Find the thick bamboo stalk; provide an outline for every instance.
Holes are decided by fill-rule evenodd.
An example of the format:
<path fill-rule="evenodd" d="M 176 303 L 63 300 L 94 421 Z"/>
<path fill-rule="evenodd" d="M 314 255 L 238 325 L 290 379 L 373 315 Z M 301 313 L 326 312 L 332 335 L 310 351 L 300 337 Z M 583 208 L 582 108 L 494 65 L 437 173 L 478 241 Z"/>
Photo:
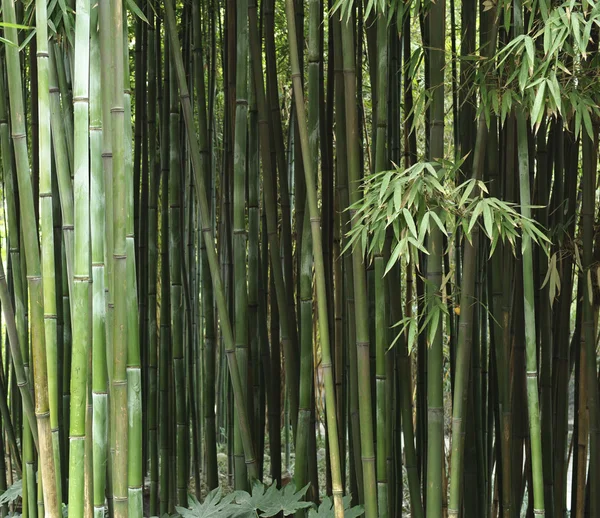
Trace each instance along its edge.
<path fill-rule="evenodd" d="M 175 386 L 176 444 L 177 499 L 178 505 L 187 505 L 187 466 L 185 436 L 186 427 L 185 412 L 184 372 L 183 321 L 182 256 L 183 251 L 181 221 L 181 163 L 179 151 L 179 108 L 176 79 L 171 59 L 170 82 L 170 108 L 169 131 L 170 142 L 169 187 L 169 247 L 170 287 L 171 335 L 173 370 L 173 374 Z"/>
<path fill-rule="evenodd" d="M 237 34 L 236 57 L 236 102 L 235 111 L 233 181 L 233 230 L 234 286 L 235 343 L 236 354 L 240 370 L 242 387 L 248 388 L 248 304 L 246 258 L 247 237 L 246 222 L 246 189 L 248 110 L 248 12 L 246 0 L 238 0 L 236 6 L 236 30 Z M 234 423 L 235 487 L 239 489 L 247 489 L 247 478 L 241 434 L 237 420 Z M 253 415 L 249 407 L 249 416 Z"/>
<path fill-rule="evenodd" d="M 374 266 L 375 332 L 376 375 L 376 428 L 377 460 L 376 469 L 377 481 L 379 516 L 383 518 L 388 517 L 388 475 L 387 470 L 388 450 L 391 446 L 387 441 L 387 420 L 391 418 L 386 411 L 386 392 L 388 383 L 386 369 L 386 352 L 388 340 L 385 281 L 383 277 L 385 265 L 383 255 L 379 254 L 374 258 Z M 376 148 L 375 171 L 380 172 L 389 169 L 387 142 L 388 120 L 388 89 L 389 77 L 388 48 L 389 44 L 387 19 L 385 13 L 377 13 L 377 81 Z M 386 256 L 390 254 L 388 249 Z"/>
<path fill-rule="evenodd" d="M 442 515 L 444 457 L 443 404 L 443 314 L 439 313 L 439 319 L 435 320 L 437 327 L 428 330 L 428 335 L 432 337 L 427 354 L 427 474 L 426 511 L 428 517 L 436 518 Z M 432 5 L 428 14 L 429 36 L 429 66 L 430 86 L 432 90 L 431 119 L 429 138 L 429 160 L 444 159 L 444 80 L 445 58 L 445 19 L 446 11 L 445 0 Z M 429 307 L 436 311 L 435 306 L 441 303 L 441 295 L 440 290 L 442 271 L 442 233 L 437 227 L 429 234 L 428 249 L 430 254 L 427 258 L 427 296 Z M 437 311 L 441 311 L 438 305 Z"/>
<path fill-rule="evenodd" d="M 160 55 L 156 53 L 157 45 L 154 10 L 150 8 L 148 14 L 149 23 L 147 40 L 148 50 L 148 84 L 147 103 L 148 117 L 149 183 L 148 214 L 148 288 L 148 393 L 148 452 L 150 479 L 150 501 L 149 510 L 150 516 L 158 516 L 158 476 L 159 472 L 158 459 L 158 412 L 157 379 L 158 357 L 157 296 L 158 256 L 158 202 L 160 186 L 160 153 L 156 153 L 157 139 L 157 75 L 160 80 L 160 68 L 156 66 L 160 59 Z"/>
<path fill-rule="evenodd" d="M 111 39 L 113 53 L 109 56 L 102 53 L 102 58 L 110 59 L 110 62 L 102 61 L 102 66 L 111 67 L 113 72 L 110 85 L 106 85 L 111 91 L 112 177 L 112 211 L 113 215 L 112 254 L 113 296 L 114 306 L 112 336 L 112 364 L 109 370 L 111 374 L 111 411 L 110 428 L 113 434 L 114 453 L 112 453 L 112 493 L 115 518 L 126 518 L 128 511 L 128 441 L 129 423 L 128 414 L 127 359 L 128 328 L 127 310 L 128 296 L 127 261 L 126 228 L 127 218 L 127 185 L 125 153 L 125 102 L 123 92 L 124 57 L 123 42 L 123 6 L 120 0 L 110 3 L 111 8 L 110 15 L 113 32 L 105 36 Z"/>
<path fill-rule="evenodd" d="M 363 491 L 366 517 L 377 517 L 377 490 L 372 410 L 370 352 L 367 282 L 361 247 L 356 247 L 352 252 L 352 264 L 354 280 L 355 315 L 358 383 L 358 394 L 360 425 L 361 452 L 364 483 Z M 354 52 L 354 34 L 349 20 L 342 20 L 341 25 L 345 96 L 345 108 L 347 128 L 348 178 L 350 189 L 350 203 L 354 204 L 360 201 L 360 164 L 358 132 L 359 132 L 356 104 L 356 76 Z M 351 225 L 355 211 L 351 210 Z"/>
<path fill-rule="evenodd" d="M 99 35 L 97 27 L 99 7 L 92 7 L 90 18 L 90 73 L 89 78 L 90 100 L 90 167 L 91 171 L 90 214 L 92 281 L 92 403 L 93 479 L 93 492 L 94 518 L 100 518 L 106 511 L 105 497 L 107 453 L 108 447 L 108 403 L 107 380 L 106 327 L 106 310 L 105 289 L 106 283 L 105 260 L 106 255 L 105 242 L 105 184 L 102 158 L 104 137 L 103 132 L 101 84 L 100 49 Z"/>
<path fill-rule="evenodd" d="M 42 479 L 44 483 L 44 497 L 47 511 L 51 517 L 60 516 L 60 503 L 57 490 L 50 422 L 47 375 L 47 362 L 45 346 L 44 317 L 44 303 L 42 273 L 40 261 L 40 254 L 37 237 L 33 192 L 29 168 L 25 127 L 24 110 L 17 37 L 15 7 L 11 0 L 6 0 L 2 2 L 4 23 L 10 24 L 5 29 L 6 47 L 6 59 L 13 145 L 15 152 L 15 162 L 17 174 L 21 220 L 25 253 L 27 264 L 26 270 L 31 299 L 31 308 L 32 344 L 34 368 L 33 375 L 36 396 L 35 401 L 35 412 L 37 421 Z"/>
<path fill-rule="evenodd" d="M 90 289 L 90 224 L 89 145 L 89 69 L 90 3 L 86 0 L 78 0 L 75 35 L 75 52 L 78 65 L 75 71 L 73 84 L 74 118 L 74 167 L 75 249 L 73 277 L 73 342 L 70 415 L 69 482 L 69 509 L 77 516 L 84 516 L 84 456 L 86 432 L 86 411 L 88 360 L 88 353 L 91 341 L 89 305 Z"/>

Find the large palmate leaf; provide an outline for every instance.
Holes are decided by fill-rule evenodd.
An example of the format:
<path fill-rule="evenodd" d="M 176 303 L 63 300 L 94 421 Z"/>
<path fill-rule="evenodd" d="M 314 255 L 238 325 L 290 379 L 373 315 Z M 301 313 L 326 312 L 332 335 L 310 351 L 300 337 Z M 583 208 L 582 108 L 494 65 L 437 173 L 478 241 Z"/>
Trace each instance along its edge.
<path fill-rule="evenodd" d="M 274 484 L 268 487 L 257 481 L 253 486 L 251 495 L 244 491 L 236 491 L 224 496 L 220 488 L 214 490 L 209 493 L 203 503 L 199 503 L 194 497 L 190 497 L 190 509 L 176 507 L 177 512 L 184 518 L 244 518 L 271 517 L 281 513 L 285 516 L 289 516 L 304 508 L 308 508 L 314 505 L 310 502 L 301 501 L 307 491 L 310 484 L 297 491 L 292 481 L 286 487 L 279 489 Z"/>
<path fill-rule="evenodd" d="M 186 509 L 181 507 L 176 507 L 176 511 L 180 514 L 182 518 L 206 518 L 231 516 L 228 512 L 228 507 L 230 507 L 235 498 L 235 494 L 231 493 L 223 497 L 221 488 L 217 488 L 210 492 L 201 504 L 195 497 L 191 496 L 189 499 L 190 509 Z"/>
<path fill-rule="evenodd" d="M 0 496 L 0 505 L 9 504 L 14 501 L 18 498 L 22 496 L 22 480 L 19 480 L 5 490 Z"/>
<path fill-rule="evenodd" d="M 309 512 L 309 518 L 335 518 L 335 514 L 333 500 L 329 497 L 325 497 L 317 509 L 311 509 Z M 349 495 L 343 497 L 344 511 L 344 518 L 356 518 L 364 514 L 364 508 L 361 506 L 350 507 L 351 503 L 351 496 Z"/>

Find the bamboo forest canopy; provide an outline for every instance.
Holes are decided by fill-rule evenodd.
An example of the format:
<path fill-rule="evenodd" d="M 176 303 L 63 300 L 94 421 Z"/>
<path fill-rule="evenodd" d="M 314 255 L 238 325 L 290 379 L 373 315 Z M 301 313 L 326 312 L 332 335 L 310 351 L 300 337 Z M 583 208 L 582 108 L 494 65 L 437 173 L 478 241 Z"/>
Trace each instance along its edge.
<path fill-rule="evenodd" d="M 600 402 L 597 354 L 600 304 L 600 218 L 597 189 L 600 118 L 600 5 L 591 0 L 166 0 L 0 0 L 0 148 L 3 209 L 0 213 L 0 516 L 96 518 L 296 516 L 300 518 L 600 516 Z"/>

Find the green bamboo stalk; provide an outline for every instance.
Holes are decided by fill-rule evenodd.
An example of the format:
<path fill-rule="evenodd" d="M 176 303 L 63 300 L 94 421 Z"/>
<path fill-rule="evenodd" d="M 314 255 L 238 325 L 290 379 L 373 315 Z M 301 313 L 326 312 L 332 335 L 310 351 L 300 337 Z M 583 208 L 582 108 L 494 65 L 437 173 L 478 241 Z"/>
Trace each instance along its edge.
<path fill-rule="evenodd" d="M 58 83 L 60 92 L 60 96 L 63 100 L 62 107 L 62 114 L 64 125 L 70 170 L 73 171 L 74 149 L 73 134 L 74 136 L 74 114 L 72 90 L 67 77 L 69 57 L 65 46 L 55 45 L 55 60 Z"/>
<path fill-rule="evenodd" d="M 354 281 L 355 315 L 357 359 L 358 389 L 362 467 L 363 468 L 365 513 L 367 517 L 377 517 L 377 489 L 372 410 L 368 305 L 366 273 L 360 246 L 352 250 L 352 265 Z M 350 188 L 350 203 L 355 205 L 360 199 L 360 164 L 356 99 L 356 74 L 354 52 L 354 38 L 353 29 L 349 20 L 341 20 L 341 28 L 345 95 L 345 109 L 347 128 L 348 176 Z M 354 214 L 351 209 L 351 224 L 353 225 Z"/>
<path fill-rule="evenodd" d="M 300 322 L 301 326 L 299 335 L 301 347 L 300 352 L 300 393 L 298 421 L 298 425 L 295 448 L 296 459 L 294 477 L 298 487 L 303 487 L 308 481 L 308 475 L 309 435 L 310 431 L 313 378 L 313 297 L 312 274 L 313 265 L 312 248 L 312 239 L 309 216 L 305 212 L 304 236 L 302 240 L 302 251 L 300 287 Z M 318 153 L 314 146 L 318 144 L 317 140 L 311 138 L 311 145 L 313 162 L 312 167 L 316 166 L 318 159 Z M 311 123 L 315 122 L 314 110 L 310 109 Z M 314 126 L 310 126 L 313 131 Z"/>
<path fill-rule="evenodd" d="M 157 311 L 158 240 L 158 199 L 160 187 L 160 153 L 156 153 L 157 137 L 156 127 L 157 121 L 156 114 L 157 106 L 157 70 L 160 78 L 160 69 L 156 66 L 161 57 L 156 52 L 157 42 L 156 34 L 154 9 L 150 8 L 147 13 L 149 22 L 147 39 L 148 51 L 147 55 L 148 63 L 147 121 L 148 137 L 149 164 L 148 233 L 148 330 L 148 406 L 148 453 L 150 477 L 150 499 L 149 510 L 150 516 L 158 516 L 158 477 L 159 473 L 158 458 L 158 425 L 157 370 L 158 366 L 157 357 L 158 346 Z"/>
<path fill-rule="evenodd" d="M 168 373 L 168 350 L 170 343 L 170 319 L 169 258 L 168 234 L 169 204 L 168 185 L 169 163 L 169 143 L 168 134 L 169 104 L 166 100 L 169 96 L 169 74 L 168 43 L 166 40 L 164 51 L 164 79 L 162 110 L 160 120 L 161 125 L 160 132 L 161 196 L 160 202 L 161 218 L 161 270 L 160 274 L 161 288 L 160 297 L 161 303 L 160 326 L 159 363 L 159 399 L 158 403 L 159 415 L 165 416 L 169 415 L 169 409 L 168 398 L 169 394 Z M 161 516 L 168 512 L 169 496 L 169 485 L 168 432 L 167 427 L 163 426 L 159 434 L 159 484 L 160 492 L 159 497 L 160 505 L 159 510 Z"/>
<path fill-rule="evenodd" d="M 69 510 L 77 516 L 84 516 L 84 458 L 86 431 L 86 413 L 88 353 L 91 340 L 89 307 L 90 293 L 90 209 L 89 198 L 90 194 L 89 175 L 89 50 L 90 28 L 90 5 L 88 0 L 78 0 L 77 5 L 77 13 L 75 35 L 76 68 L 73 83 L 74 118 L 74 132 L 75 138 L 74 157 L 75 248 L 73 294 L 73 344 L 70 415 L 69 482 Z"/>
<path fill-rule="evenodd" d="M 51 42 L 48 47 L 49 61 L 48 71 L 50 98 L 50 118 L 53 150 L 60 201 L 67 273 L 68 279 L 69 294 L 72 298 L 73 292 L 74 227 L 73 187 L 71 176 L 71 165 L 69 161 L 67 145 L 65 137 L 65 121 L 61 112 L 60 97 L 57 85 L 56 73 L 57 65 L 56 61 L 57 57 L 56 45 Z"/>
<path fill-rule="evenodd" d="M 537 364 L 537 350 L 534 299 L 533 272 L 533 257 L 531 237 L 527 234 L 522 234 L 523 289 L 523 295 L 525 322 L 525 334 L 527 385 L 527 403 L 529 418 L 531 449 L 531 460 L 533 479 L 533 491 L 534 511 L 537 516 L 544 516 L 544 496 L 541 435 L 539 407 Z M 521 109 L 516 109 L 517 129 L 519 178 L 521 213 L 526 219 L 531 217 L 531 204 L 529 178 L 529 159 L 528 140 L 525 114 Z M 515 35 L 523 34 L 522 9 L 520 0 L 515 0 L 514 4 L 515 22 Z"/>
<path fill-rule="evenodd" d="M 236 89 L 234 161 L 233 166 L 233 234 L 235 339 L 236 355 L 240 370 L 242 387 L 248 388 L 248 304 L 246 258 L 247 239 L 246 220 L 246 193 L 248 92 L 248 17 L 247 0 L 237 0 L 236 5 L 236 30 L 237 34 L 236 57 Z M 235 485 L 236 489 L 247 489 L 247 476 L 243 454 L 243 447 L 238 420 L 234 424 Z"/>
<path fill-rule="evenodd" d="M 103 133 L 100 52 L 98 25 L 99 6 L 93 7 L 90 14 L 90 73 L 89 77 L 90 111 L 89 129 L 90 139 L 90 173 L 91 177 L 90 212 L 92 283 L 92 403 L 93 479 L 93 492 L 94 518 L 103 517 L 106 510 L 105 498 L 108 430 L 107 360 L 106 341 L 105 258 L 106 254 L 105 243 L 105 186 L 102 153 L 106 138 Z"/>
<path fill-rule="evenodd" d="M 300 256 L 300 319 L 299 337 L 300 341 L 300 392 L 297 430 L 295 448 L 296 458 L 294 478 L 298 486 L 302 487 L 308 482 L 309 458 L 309 440 L 311 416 L 313 377 L 313 292 L 312 280 L 313 274 L 312 240 L 309 214 L 305 211 L 304 216 Z M 319 24 L 321 16 L 319 1 L 312 0 L 309 4 L 308 65 L 308 96 L 310 100 L 308 107 L 308 128 L 311 163 L 311 170 L 317 173 L 319 164 L 319 110 L 320 106 L 319 75 Z"/>
<path fill-rule="evenodd" d="M 443 444 L 444 435 L 443 426 L 443 317 L 440 308 L 433 308 L 441 313 L 434 329 L 429 331 L 429 336 L 433 336 L 427 352 L 427 476 L 426 509 L 427 516 L 434 518 L 441 517 L 443 493 L 442 473 L 444 469 Z M 430 86 L 432 90 L 431 117 L 429 140 L 429 156 L 431 160 L 444 159 L 444 80 L 445 58 L 445 17 L 446 11 L 445 2 L 441 1 L 431 5 L 428 15 L 429 31 L 429 66 Z M 429 234 L 428 249 L 430 254 L 427 258 L 428 304 L 433 305 L 441 304 L 437 299 L 441 299 L 440 289 L 442 270 L 442 235 L 440 229 L 436 228 Z"/>
<path fill-rule="evenodd" d="M 171 342 L 175 396 L 176 432 L 176 445 L 177 499 L 178 505 L 187 505 L 187 466 L 185 436 L 186 429 L 185 406 L 183 339 L 183 306 L 181 257 L 183 250 L 181 222 L 181 164 L 179 152 L 179 111 L 176 78 L 172 59 L 170 63 L 171 68 L 169 77 L 170 107 L 169 129 L 170 141 L 169 200 L 169 255 L 170 279 Z"/>
<path fill-rule="evenodd" d="M 20 65 L 16 24 L 15 6 L 9 0 L 3 2 L 3 19 L 9 26 L 5 27 L 6 49 L 6 61 L 9 92 L 12 135 L 15 153 L 15 162 L 17 174 L 22 229 L 27 267 L 26 271 L 31 299 L 32 344 L 34 365 L 33 374 L 36 395 L 35 408 L 37 422 L 41 463 L 41 478 L 44 482 L 44 498 L 48 514 L 52 517 L 59 516 L 60 510 L 60 503 L 57 490 L 49 412 L 49 408 L 44 323 L 44 300 L 39 248 L 37 238 L 37 229 L 26 139 L 21 77 L 19 73 Z"/>
<path fill-rule="evenodd" d="M 131 144 L 133 140 L 132 129 L 131 93 L 129 63 L 128 25 L 126 12 L 123 7 L 122 35 L 123 39 L 123 72 L 124 128 L 124 167 L 126 195 L 125 235 L 126 261 L 127 308 L 126 312 L 127 324 L 127 341 L 126 364 L 128 419 L 127 475 L 128 495 L 128 515 L 134 517 L 142 516 L 143 499 L 142 490 L 143 481 L 142 468 L 142 393 L 139 311 L 136 265 L 135 222 L 135 205 L 139 192 L 134 192 L 133 153 Z"/>
<path fill-rule="evenodd" d="M 104 178 L 105 210 L 105 246 L 104 250 L 105 272 L 105 296 L 106 312 L 105 316 L 106 338 L 106 360 L 107 382 L 106 389 L 109 393 L 113 380 L 114 349 L 113 344 L 114 333 L 115 291 L 113 251 L 114 251 L 113 196 L 113 165 L 112 142 L 112 99 L 114 88 L 112 84 L 114 72 L 113 47 L 114 39 L 111 32 L 111 2 L 98 2 L 98 11 L 100 47 L 101 83 L 105 87 L 101 88 L 102 123 L 102 155 Z M 106 504 L 110 516 L 114 515 L 113 483 L 113 465 L 116 436 L 114 422 L 114 409 L 115 399 L 111 396 L 108 400 L 107 412 L 108 434 L 107 470 L 106 475 Z"/>
<path fill-rule="evenodd" d="M 254 438 L 261 474 L 264 459 L 265 427 L 265 386 L 264 369 L 261 363 L 261 345 L 259 313 L 260 285 L 260 213 L 259 199 L 260 187 L 259 136 L 257 103 L 254 82 L 250 79 L 249 85 L 248 182 L 248 312 L 249 326 L 248 330 L 249 340 L 250 357 L 252 364 L 251 372 L 253 383 L 254 409 Z M 249 67 L 252 71 L 252 62 Z"/>
<path fill-rule="evenodd" d="M 203 239 L 199 239 L 200 243 L 200 263 L 202 291 L 202 307 L 204 327 L 203 348 L 204 346 L 203 363 L 204 372 L 203 405 L 205 439 L 206 479 L 209 489 L 214 489 L 218 484 L 217 454 L 215 420 L 215 344 L 214 303 L 206 247 Z M 195 49 L 194 55 L 196 95 L 195 104 L 198 108 L 199 128 L 198 134 L 203 175 L 207 186 L 211 186 L 212 180 L 211 159 L 209 141 L 212 128 L 208 121 L 202 53 L 200 22 L 200 16 L 193 16 L 193 34 Z M 209 211 L 212 215 L 212 198 L 210 195 L 207 200 Z M 212 100 L 212 91 L 208 91 Z M 212 43 L 216 47 L 216 40 Z M 214 19 L 211 25 L 215 25 Z"/>
<path fill-rule="evenodd" d="M 388 328 L 387 323 L 385 282 L 383 278 L 385 265 L 383 256 L 379 253 L 374 260 L 374 284 L 375 316 L 376 390 L 376 424 L 377 458 L 376 469 L 379 516 L 386 518 L 388 511 L 388 482 L 387 471 L 388 449 L 392 445 L 387 443 L 387 421 L 391 416 L 386 415 L 386 387 L 388 383 L 386 373 L 386 353 L 388 338 Z M 388 127 L 388 89 L 389 77 L 388 54 L 388 27 L 386 14 L 380 11 L 377 15 L 377 73 L 376 77 L 377 101 L 376 124 L 376 148 L 375 171 L 379 172 L 387 170 L 389 166 L 386 143 Z"/>
<path fill-rule="evenodd" d="M 44 300 L 44 321 L 46 354 L 48 369 L 48 393 L 53 452 L 56 477 L 58 503 L 62 502 L 59 425 L 59 394 L 57 332 L 57 324 L 56 273 L 55 264 L 51 168 L 52 163 L 50 119 L 49 65 L 46 4 L 36 3 L 36 28 L 38 100 L 38 148 L 40 179 L 40 220 L 42 263 L 42 275 L 45 281 Z"/>
<path fill-rule="evenodd" d="M 111 3 L 112 45 L 112 59 L 110 63 L 103 61 L 102 66 L 114 66 L 110 86 L 112 93 L 111 101 L 112 167 L 113 245 L 112 251 L 113 259 L 112 263 L 114 312 L 112 334 L 112 367 L 108 369 L 112 373 L 111 396 L 111 411 L 110 428 L 113 434 L 114 450 L 112 457 L 112 486 L 114 513 L 115 518 L 125 518 L 128 513 L 128 438 L 129 434 L 127 366 L 128 346 L 128 293 L 131 288 L 128 284 L 126 235 L 127 227 L 128 195 L 125 144 L 125 103 L 123 91 L 124 60 L 123 37 L 123 6 L 120 0 Z"/>
<path fill-rule="evenodd" d="M 600 498 L 596 489 L 600 481 L 600 468 L 597 463 L 600 456 L 600 424 L 597 373 L 596 348 L 596 329 L 592 295 L 593 291 L 590 268 L 593 263 L 592 249 L 595 206 L 593 194 L 597 184 L 594 164 L 598 161 L 595 140 L 596 136 L 584 135 L 582 148 L 583 168 L 582 190 L 583 194 L 582 213 L 583 239 L 583 258 L 582 263 L 584 276 L 582 329 L 585 343 L 585 364 L 581 364 L 582 374 L 586 379 L 588 417 L 589 421 L 589 451 L 590 463 L 588 479 L 590 490 L 589 511 L 591 516 L 596 516 L 600 511 Z M 587 463 L 587 455 L 582 463 L 584 470 Z M 585 477 L 579 479 L 581 485 Z M 583 511 L 583 505 L 577 511 Z"/>
<path fill-rule="evenodd" d="M 476 224 L 464 245 L 462 286 L 461 288 L 459 332 L 456 348 L 453 406 L 452 437 L 452 448 L 450 482 L 449 516 L 458 516 L 460 511 L 464 460 L 465 433 L 466 427 L 464 423 L 466 415 L 467 397 L 469 382 L 473 336 L 473 313 L 476 302 L 475 285 L 475 275 L 479 242 L 479 229 Z M 487 128 L 485 118 L 480 116 L 473 161 L 473 177 L 479 180 L 484 165 L 485 147 L 487 139 Z"/>
<path fill-rule="evenodd" d="M 300 69 L 293 0 L 286 0 L 286 12 L 294 97 L 302 150 L 308 204 L 313 242 L 313 255 L 314 259 L 320 336 L 321 337 L 322 365 L 324 371 L 327 425 L 328 429 L 329 452 L 332 476 L 332 488 L 336 516 L 343 516 L 341 475 L 337 423 L 337 412 L 335 406 L 335 392 L 329 336 L 328 311 L 323 254 L 320 217 L 317 202 L 317 192 L 315 184 L 315 172 L 310 161 L 310 151 L 303 90 Z"/>
<path fill-rule="evenodd" d="M 0 264 L 0 301 L 7 331 L 11 358 L 17 385 L 21 396 L 24 415 L 27 419 L 23 424 L 23 450 L 28 436 L 30 447 L 32 437 L 36 447 L 38 447 L 38 432 L 35 419 L 35 411 L 31 388 L 29 382 L 29 374 L 24 361 L 21 346 L 27 343 L 25 324 L 25 306 L 23 298 L 23 281 L 21 276 L 19 238 L 15 200 L 14 194 L 6 196 L 10 251 L 14 298 L 14 309 L 4 271 L 3 264 Z M 15 193 L 13 179 L 13 164 L 6 108 L 6 96 L 3 74 L 0 80 L 0 149 L 2 156 L 3 175 L 5 192 Z M 4 70 L 4 59 L 0 59 L 0 69 Z"/>

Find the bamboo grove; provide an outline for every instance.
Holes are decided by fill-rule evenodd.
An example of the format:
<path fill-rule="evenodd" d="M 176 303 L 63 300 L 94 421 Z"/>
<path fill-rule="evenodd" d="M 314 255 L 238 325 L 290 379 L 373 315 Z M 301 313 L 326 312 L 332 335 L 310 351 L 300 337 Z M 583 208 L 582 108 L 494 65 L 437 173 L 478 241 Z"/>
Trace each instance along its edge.
<path fill-rule="evenodd" d="M 0 213 L 0 417 L 0 516 L 140 517 L 265 516 L 467 517 L 600 516 L 600 401 L 597 355 L 600 301 L 600 243 L 597 180 L 600 127 L 600 5 L 593 0 L 364 0 L 2 0 L 0 30 L 0 148 L 3 203 Z"/>

